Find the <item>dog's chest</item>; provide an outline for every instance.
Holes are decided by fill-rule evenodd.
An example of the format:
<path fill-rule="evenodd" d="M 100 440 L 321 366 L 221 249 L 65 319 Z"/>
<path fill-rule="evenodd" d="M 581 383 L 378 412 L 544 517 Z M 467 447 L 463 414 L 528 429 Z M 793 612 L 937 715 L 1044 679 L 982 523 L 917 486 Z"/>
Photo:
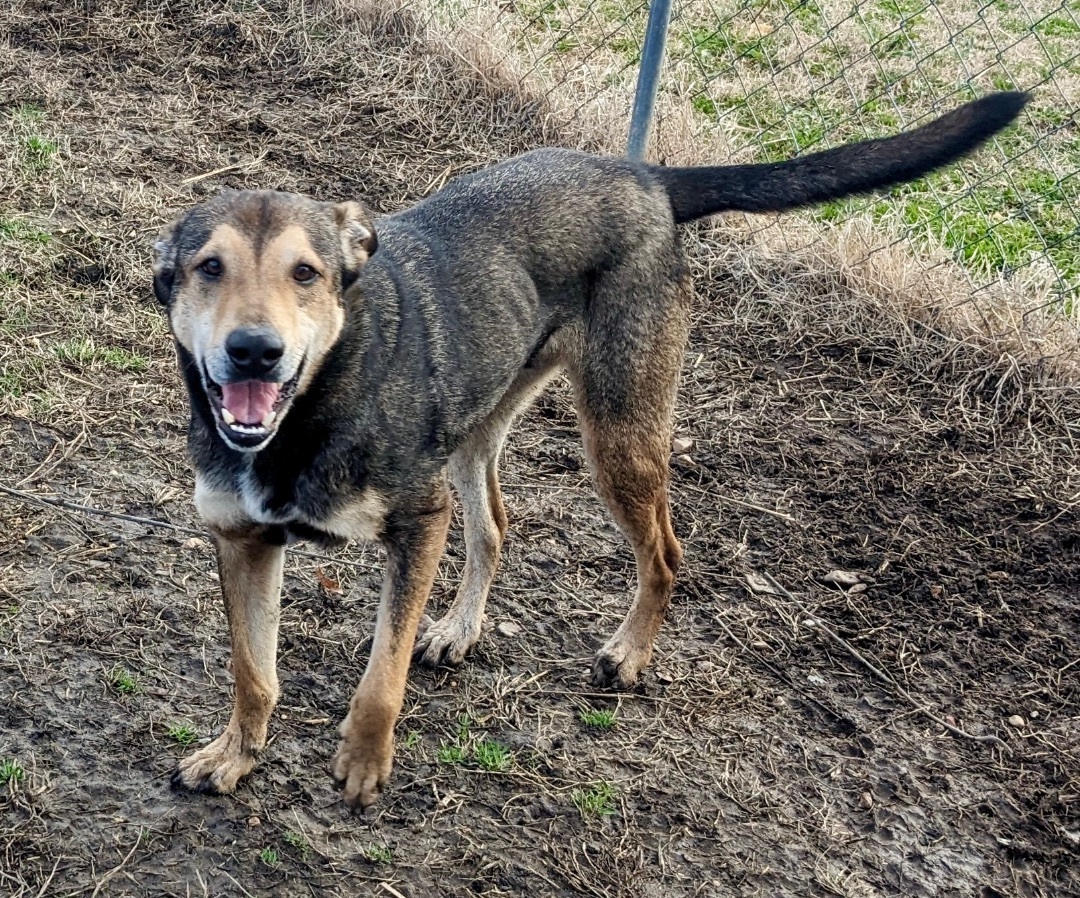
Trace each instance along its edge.
<path fill-rule="evenodd" d="M 210 527 L 223 531 L 243 530 L 251 524 L 281 526 L 300 538 L 309 538 L 321 541 L 346 540 L 377 540 L 381 534 L 387 511 L 386 503 L 379 492 L 371 488 L 362 488 L 337 497 L 291 495 L 284 498 L 267 487 L 249 470 L 241 473 L 229 488 L 216 488 L 200 477 L 196 480 L 195 503 L 200 515 Z"/>

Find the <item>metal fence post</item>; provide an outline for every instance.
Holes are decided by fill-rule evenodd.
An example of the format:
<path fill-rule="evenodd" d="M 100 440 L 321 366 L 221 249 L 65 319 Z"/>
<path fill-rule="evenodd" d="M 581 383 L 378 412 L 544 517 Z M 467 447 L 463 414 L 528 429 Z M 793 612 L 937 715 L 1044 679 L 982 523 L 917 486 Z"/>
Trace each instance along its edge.
<path fill-rule="evenodd" d="M 667 32 L 671 13 L 671 0 L 651 0 L 637 84 L 628 140 L 627 155 L 636 161 L 643 158 L 652 118 L 660 71 L 664 56 Z"/>

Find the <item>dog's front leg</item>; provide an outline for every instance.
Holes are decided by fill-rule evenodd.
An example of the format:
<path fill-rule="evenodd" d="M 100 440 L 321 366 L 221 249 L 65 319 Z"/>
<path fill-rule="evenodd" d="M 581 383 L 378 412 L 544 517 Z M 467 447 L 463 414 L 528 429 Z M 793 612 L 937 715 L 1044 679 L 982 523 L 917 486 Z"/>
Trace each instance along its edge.
<path fill-rule="evenodd" d="M 350 710 L 339 728 L 342 739 L 333 764 L 333 775 L 344 784 L 344 799 L 351 806 L 367 807 L 376 800 L 389 777 L 392 765 L 394 725 L 402 707 L 407 675 L 419 621 L 430 593 L 445 542 L 450 516 L 449 496 L 444 487 L 436 497 L 430 510 L 393 526 L 384 537 L 388 557 L 371 654 L 367 668 L 350 703 Z"/>
<path fill-rule="evenodd" d="M 217 535 L 216 542 L 220 584 L 230 631 L 235 697 L 232 715 L 222 735 L 207 746 L 184 759 L 174 777 L 174 783 L 194 790 L 222 793 L 231 792 L 239 780 L 254 767 L 258 754 L 265 745 L 269 718 L 278 696 L 276 658 L 284 552 L 283 547 L 266 542 L 258 530 L 246 535 Z"/>

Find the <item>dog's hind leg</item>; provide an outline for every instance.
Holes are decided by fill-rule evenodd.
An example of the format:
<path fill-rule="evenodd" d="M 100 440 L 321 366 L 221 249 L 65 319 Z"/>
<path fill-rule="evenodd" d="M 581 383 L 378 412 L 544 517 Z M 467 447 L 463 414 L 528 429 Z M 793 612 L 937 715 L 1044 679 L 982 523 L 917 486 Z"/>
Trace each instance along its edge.
<path fill-rule="evenodd" d="M 636 595 L 628 614 L 594 659 L 592 679 L 594 685 L 630 688 L 651 658 L 654 641 L 665 618 L 682 552 L 672 528 L 669 509 L 668 480 L 673 407 L 685 337 L 690 291 L 686 280 L 676 279 L 647 293 L 648 281 L 642 277 L 633 284 L 615 282 L 594 304 L 581 362 L 571 368 L 585 449 L 597 491 L 634 550 L 638 581 Z"/>
<path fill-rule="evenodd" d="M 235 683 L 235 700 L 231 717 L 222 735 L 208 745 L 182 760 L 173 779 L 173 784 L 198 791 L 225 793 L 233 791 L 238 781 L 254 767 L 259 753 L 265 745 L 269 718 L 278 696 L 276 657 L 284 551 L 283 546 L 263 541 L 260 528 L 256 528 L 248 535 L 219 535 L 216 539 L 220 584 L 230 631 L 232 666 Z"/>
<path fill-rule="evenodd" d="M 443 663 L 457 666 L 479 638 L 486 601 L 497 568 L 502 544 L 508 525 L 498 479 L 498 463 L 503 444 L 516 416 L 525 409 L 555 373 L 557 366 L 553 360 L 543 360 L 522 370 L 517 379 L 493 411 L 452 455 L 449 464 L 450 476 L 462 504 L 466 554 L 463 576 L 453 604 L 441 619 L 432 623 L 417 641 L 414 654 L 426 665 L 434 666 Z"/>

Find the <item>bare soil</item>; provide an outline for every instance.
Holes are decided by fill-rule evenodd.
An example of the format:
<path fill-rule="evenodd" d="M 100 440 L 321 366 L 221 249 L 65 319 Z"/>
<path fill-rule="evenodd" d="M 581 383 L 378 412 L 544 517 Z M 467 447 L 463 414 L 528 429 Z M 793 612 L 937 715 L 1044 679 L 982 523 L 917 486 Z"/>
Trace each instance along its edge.
<path fill-rule="evenodd" d="M 325 558 L 291 555 L 285 588 L 280 667 L 283 695 L 264 760 L 232 797 L 191 796 L 170 791 L 181 723 L 208 740 L 225 724 L 230 698 L 227 639 L 209 543 L 197 535 L 0 496 L 0 759 L 22 768 L 0 788 L 0 894 L 19 896 L 357 895 L 714 896 L 1064 896 L 1080 894 L 1080 513 L 1077 504 L 1078 390 L 1036 359 L 1003 353 L 882 310 L 840 271 L 808 256 L 763 254 L 731 232 L 702 228 L 689 234 L 700 299 L 685 368 L 677 432 L 694 443 L 672 466 L 675 525 L 687 552 L 675 603 L 641 687 L 629 694 L 591 692 L 588 661 L 628 607 L 633 556 L 589 488 L 574 416 L 561 389 L 544 396 L 513 437 L 503 468 L 511 531 L 482 642 L 461 670 L 413 671 L 392 784 L 381 804 L 361 817 L 344 809 L 327 773 L 340 717 L 365 664 L 380 575 L 379 550 L 360 547 Z M 396 210 L 458 173 L 542 143 L 584 141 L 537 99 L 445 44 L 409 13 L 364 14 L 316 4 L 18 0 L 0 12 L 0 112 L 7 128 L 0 215 L 52 235 L 48 243 L 4 237 L 0 484 L 27 493 L 197 529 L 183 444 L 186 414 L 169 341 L 149 291 L 148 242 L 169 213 L 223 186 L 277 186 Z M 440 573 L 433 613 L 445 608 L 464 560 L 458 526 Z M 22 141 L 32 124 L 57 144 L 55 160 L 30 166 Z M 506 771 L 484 770 L 475 750 L 487 738 L 513 752 Z M 580 811 L 582 792 L 607 786 L 610 814 Z M 579 715 L 588 708 L 614 710 L 614 728 L 587 727 Z M 836 568 L 857 576 L 854 588 L 825 582 Z"/>

